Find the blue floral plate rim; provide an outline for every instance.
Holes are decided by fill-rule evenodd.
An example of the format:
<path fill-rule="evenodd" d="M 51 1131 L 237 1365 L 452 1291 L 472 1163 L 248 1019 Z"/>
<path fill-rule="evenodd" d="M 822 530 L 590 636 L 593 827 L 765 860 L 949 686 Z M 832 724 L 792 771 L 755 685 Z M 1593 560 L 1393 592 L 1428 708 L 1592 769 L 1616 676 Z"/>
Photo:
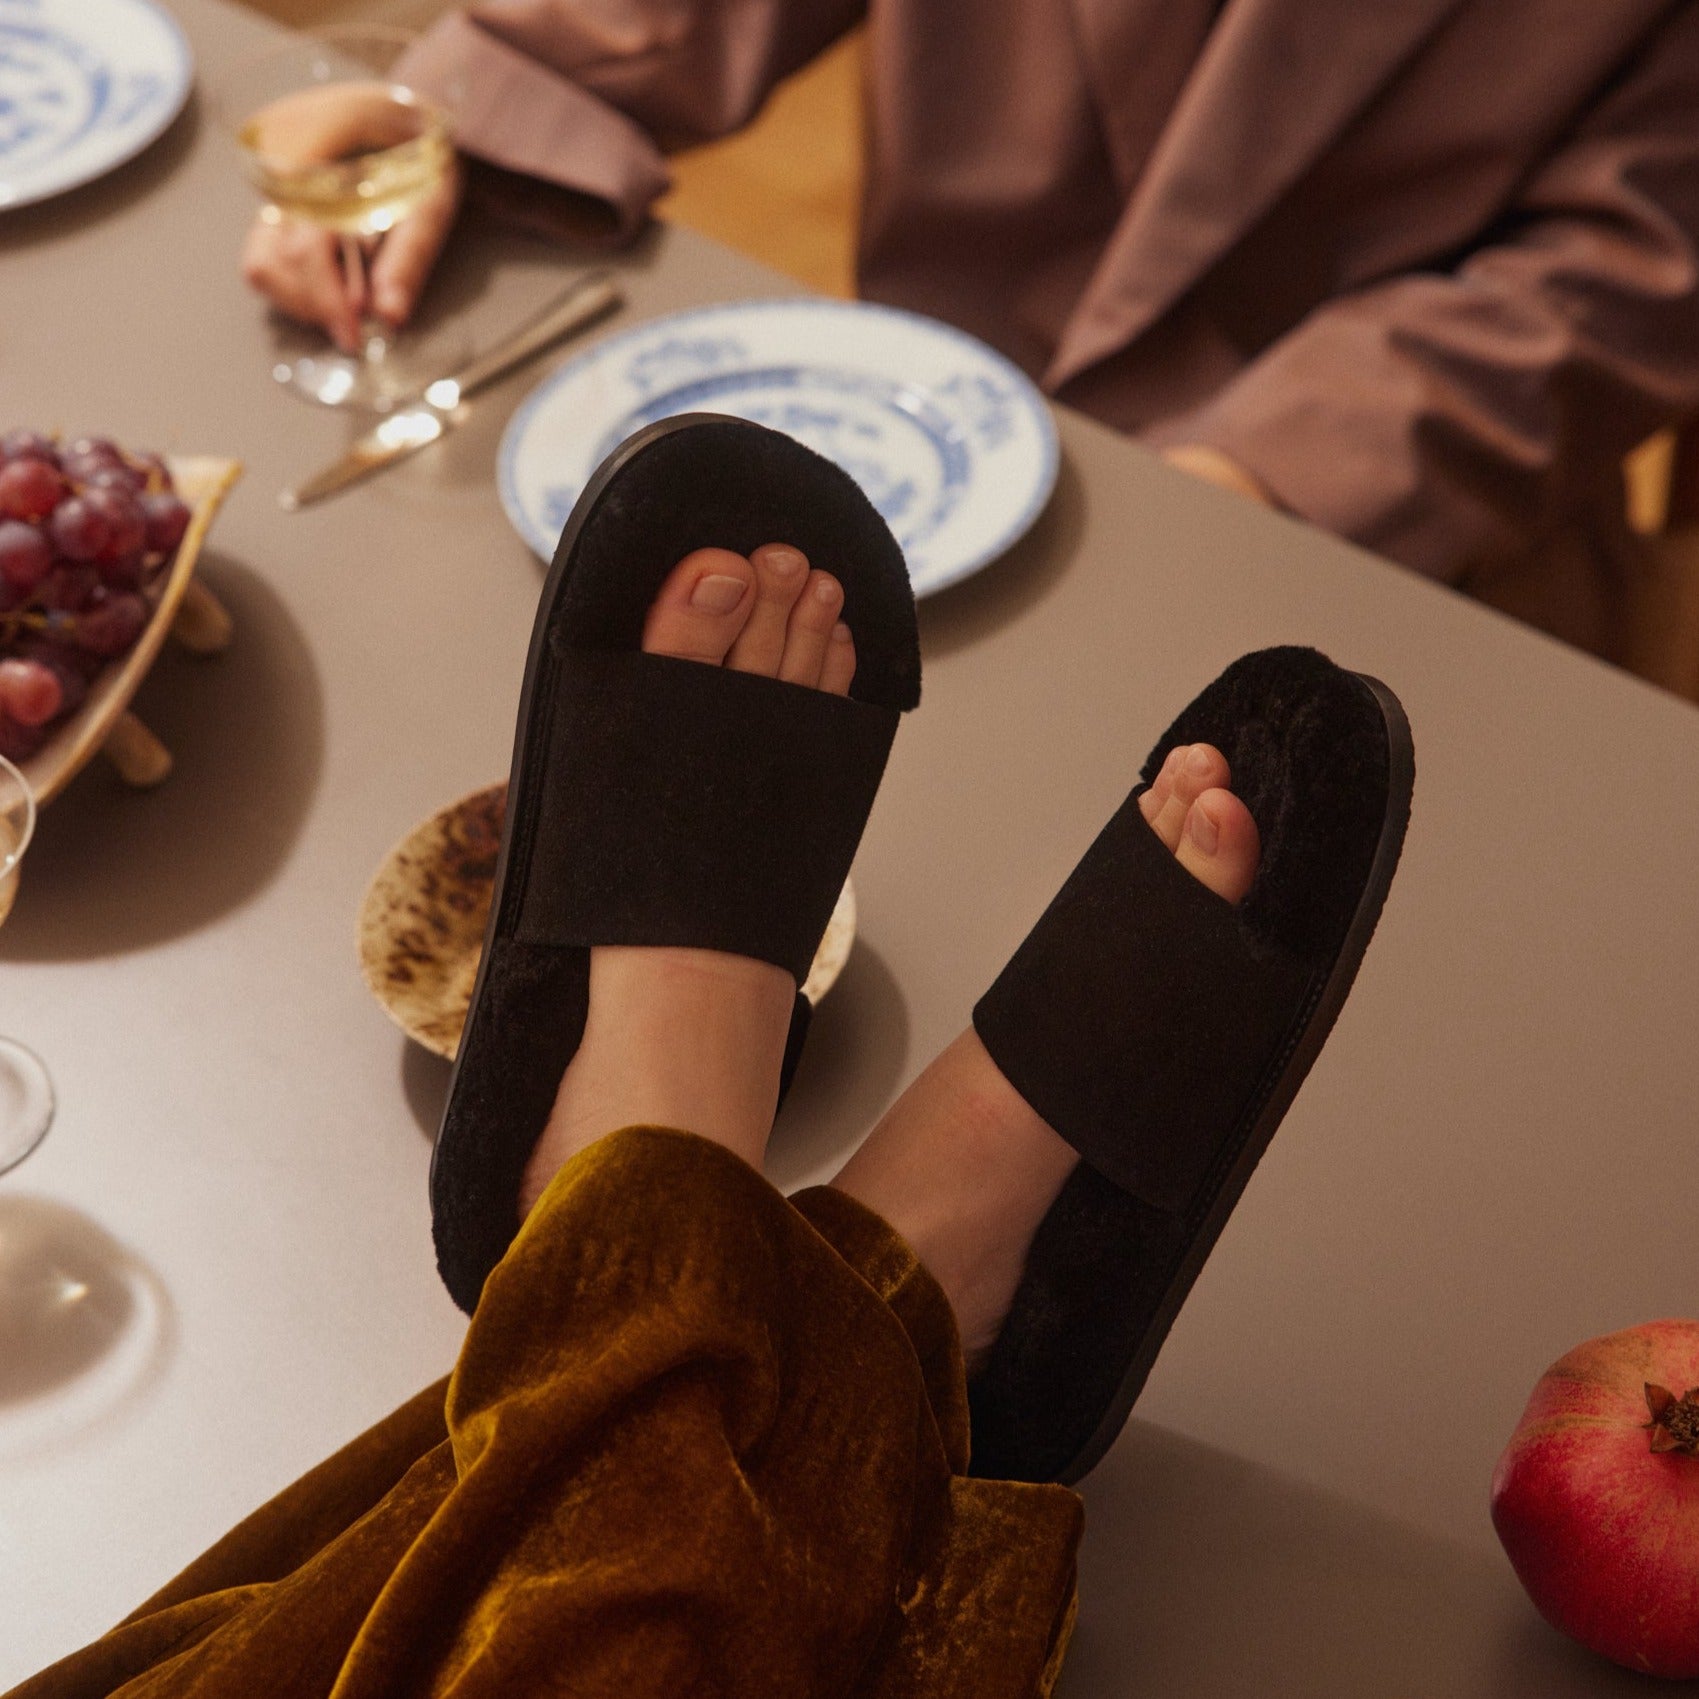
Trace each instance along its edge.
<path fill-rule="evenodd" d="M 169 128 L 186 104 L 194 84 L 195 55 L 176 16 L 155 0 L 105 0 L 100 10 L 126 12 L 155 26 L 168 55 L 150 68 L 151 84 L 140 91 L 130 90 L 131 107 L 114 120 L 103 109 L 110 92 L 101 86 L 106 43 L 91 26 L 86 0 L 0 0 L 0 73 L 5 72 L 5 39 L 51 39 L 95 84 L 92 107 L 79 126 L 49 153 L 27 162 L 21 173 L 7 166 L 6 154 L 17 150 L 16 138 L 8 149 L 5 127 L 0 124 L 0 214 L 28 207 L 89 184 L 140 155 Z M 104 123 L 110 132 L 102 145 L 88 147 L 90 136 Z M 0 97 L 0 117 L 4 117 L 5 100 Z"/>
<path fill-rule="evenodd" d="M 728 301 L 655 316 L 580 349 L 540 380 L 509 420 L 498 451 L 497 491 L 510 522 L 532 551 L 545 561 L 552 555 L 563 513 L 544 519 L 522 489 L 518 461 L 542 414 L 563 390 L 647 347 L 687 333 L 717 334 L 729 321 L 761 322 L 769 314 L 809 315 L 922 337 L 936 348 L 964 357 L 976 381 L 996 390 L 996 400 L 1028 440 L 1017 448 L 1017 489 L 1001 491 L 997 499 L 1017 501 L 987 533 L 942 556 L 909 557 L 916 596 L 926 596 L 968 577 L 1005 553 L 1035 522 L 1054 490 L 1060 459 L 1056 427 L 1048 406 L 1030 378 L 1005 356 L 967 331 L 905 308 L 803 295 Z M 925 383 L 915 383 L 874 358 L 852 362 L 752 360 L 748 366 L 703 373 L 621 408 L 606 408 L 573 436 L 573 455 L 582 459 L 562 493 L 574 496 L 615 441 L 654 418 L 691 410 L 715 411 L 713 386 L 734 386 L 739 377 L 795 382 L 802 372 L 813 389 L 853 391 L 898 410 L 910 427 L 933 442 L 941 460 L 950 455 Z"/>

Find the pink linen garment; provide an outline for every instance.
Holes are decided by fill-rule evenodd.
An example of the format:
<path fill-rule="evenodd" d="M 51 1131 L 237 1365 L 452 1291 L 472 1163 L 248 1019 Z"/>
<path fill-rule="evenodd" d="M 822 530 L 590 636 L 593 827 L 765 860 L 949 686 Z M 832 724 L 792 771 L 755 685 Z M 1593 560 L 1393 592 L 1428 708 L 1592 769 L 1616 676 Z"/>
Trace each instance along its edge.
<path fill-rule="evenodd" d="M 777 82 L 865 15 L 869 28 L 868 174 L 858 257 L 862 294 L 955 321 L 1005 350 L 1056 396 L 1154 444 L 1212 444 L 1249 469 L 1287 509 L 1426 574 L 1491 590 L 1575 640 L 1608 648 L 1605 599 L 1635 569 L 1622 517 L 1621 456 L 1658 426 L 1699 412 L 1699 0 L 995 0 L 485 0 L 442 20 L 421 52 L 424 69 L 451 62 L 469 74 L 466 150 L 524 175 L 531 216 L 545 220 L 562 187 L 603 200 L 628 233 L 666 182 L 663 148 L 735 129 Z"/>

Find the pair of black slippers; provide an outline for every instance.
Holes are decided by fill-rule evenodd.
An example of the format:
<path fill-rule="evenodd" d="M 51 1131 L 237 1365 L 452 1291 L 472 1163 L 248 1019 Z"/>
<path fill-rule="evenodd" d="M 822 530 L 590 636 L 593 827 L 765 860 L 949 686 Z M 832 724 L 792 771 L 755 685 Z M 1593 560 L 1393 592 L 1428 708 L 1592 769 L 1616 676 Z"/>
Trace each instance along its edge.
<path fill-rule="evenodd" d="M 719 949 L 778 964 L 802 982 L 852 859 L 901 714 L 919 701 L 920 663 L 913 601 L 900 549 L 848 476 L 787 437 L 738 420 L 690 414 L 634 435 L 600 469 L 569 518 L 542 594 L 525 675 L 492 915 L 430 1176 L 438 1265 L 452 1296 L 469 1312 L 516 1232 L 519 1180 L 583 1030 L 592 945 L 669 944 Z M 1339 1011 L 1379 915 L 1403 842 L 1414 776 L 1409 727 L 1391 691 L 1304 648 L 1275 648 L 1244 657 L 1194 701 L 1159 740 L 1132 792 L 972 1014 L 996 1066 L 1082 1159 L 1036 1233 L 1008 1321 L 970 1385 L 974 1474 L 995 1478 L 1076 1481 L 1118 1435 L 1172 1320 Z M 744 553 L 781 540 L 842 583 L 858 668 L 847 698 L 639 650 L 645 612 L 679 559 L 708 544 Z M 1261 834 L 1260 869 L 1245 901 L 1229 906 L 1186 872 L 1143 819 L 1137 800 L 1176 744 L 1217 745 Z M 806 1028 L 808 1005 L 798 994 L 783 1075 L 788 1085 Z"/>

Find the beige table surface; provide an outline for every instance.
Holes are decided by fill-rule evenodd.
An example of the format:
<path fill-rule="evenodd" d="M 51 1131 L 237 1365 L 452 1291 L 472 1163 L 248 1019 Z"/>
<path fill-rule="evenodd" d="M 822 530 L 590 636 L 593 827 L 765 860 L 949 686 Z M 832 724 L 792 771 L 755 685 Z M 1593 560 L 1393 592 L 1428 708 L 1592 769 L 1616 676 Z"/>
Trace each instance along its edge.
<path fill-rule="evenodd" d="M 1699 1129 L 1699 713 L 1335 542 L 1174 476 L 1107 430 L 1063 413 L 1061 486 L 1037 529 L 1000 564 L 923 606 L 926 703 L 902 733 L 856 869 L 863 931 L 776 1133 L 772 1172 L 786 1186 L 828 1174 L 882 1106 L 946 1038 L 1115 802 L 1167 717 L 1238 652 L 1306 640 L 1393 683 L 1415 723 L 1420 779 L 1404 866 L 1351 1004 L 1189 1301 L 1125 1438 L 1089 1483 L 1081 1620 L 1065 1695 L 1561 1695 L 1627 1692 L 1640 1684 L 1564 1645 L 1535 1619 L 1498 1552 L 1486 1513 L 1489 1470 L 1539 1370 L 1581 1337 L 1699 1305 L 1693 1190 Z M 500 428 L 535 373 L 497 391 L 466 430 L 362 491 L 295 517 L 277 511 L 275 491 L 339 449 L 347 425 L 272 390 L 265 321 L 233 273 L 250 199 L 201 102 L 143 159 L 74 195 L 0 219 L 0 422 L 106 431 L 131 444 L 240 455 L 249 471 L 217 528 L 206 574 L 237 618 L 236 646 L 216 662 L 167 655 L 138 704 L 178 757 L 170 783 L 140 796 L 93 769 L 46 815 L 14 917 L 0 935 L 0 1024 L 50 1060 L 62 1103 L 49 1143 L 0 1187 L 0 1232 L 76 1273 L 84 1320 L 58 1348 L 0 1351 L 0 1685 L 99 1632 L 249 1508 L 450 1364 L 462 1327 L 431 1268 L 424 1178 L 445 1070 L 406 1044 L 362 989 L 352 923 L 367 877 L 394 839 L 438 804 L 504 772 L 539 567 L 500 516 L 491 475 Z M 771 273 L 676 231 L 626 260 L 630 322 L 681 305 L 785 290 Z M 492 237 L 448 281 L 484 335 L 550 292 L 577 256 Z M 216 0 L 173 0 L 208 80 L 270 28 Z"/>

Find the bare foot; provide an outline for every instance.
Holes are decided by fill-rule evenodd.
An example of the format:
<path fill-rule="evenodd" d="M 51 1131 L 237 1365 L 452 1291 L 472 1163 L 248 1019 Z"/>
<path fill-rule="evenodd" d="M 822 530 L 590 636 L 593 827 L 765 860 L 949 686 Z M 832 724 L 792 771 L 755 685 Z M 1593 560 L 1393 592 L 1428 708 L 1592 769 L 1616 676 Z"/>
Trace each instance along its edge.
<path fill-rule="evenodd" d="M 897 1100 L 833 1183 L 873 1209 L 896 1228 L 945 1290 L 954 1308 L 970 1370 L 998 1336 L 1021 1277 L 1032 1236 L 1078 1160 L 1077 1153 L 1044 1122 L 1006 1080 L 971 1027 L 950 1044 Z M 1227 761 L 1212 745 L 1182 746 L 1171 752 L 1154 784 L 1139 800 L 1145 818 L 1186 869 L 1225 900 L 1239 902 L 1253 883 L 1260 849 L 1255 824 L 1242 801 L 1230 792 Z"/>
<path fill-rule="evenodd" d="M 561 1081 L 553 1110 L 522 1178 L 518 1209 L 523 1220 L 563 1163 L 585 1146 L 622 1126 L 648 1124 L 685 1129 L 723 1144 L 758 1169 L 770 1131 L 796 986 L 787 971 L 767 963 L 711 950 L 606 946 L 591 950 L 588 1012 L 581 1042 Z M 682 560 L 664 582 L 646 618 L 643 650 L 764 675 L 844 695 L 856 669 L 853 639 L 838 617 L 844 598 L 836 579 L 811 569 L 797 550 L 772 543 L 745 557 L 719 549 L 700 549 Z"/>

